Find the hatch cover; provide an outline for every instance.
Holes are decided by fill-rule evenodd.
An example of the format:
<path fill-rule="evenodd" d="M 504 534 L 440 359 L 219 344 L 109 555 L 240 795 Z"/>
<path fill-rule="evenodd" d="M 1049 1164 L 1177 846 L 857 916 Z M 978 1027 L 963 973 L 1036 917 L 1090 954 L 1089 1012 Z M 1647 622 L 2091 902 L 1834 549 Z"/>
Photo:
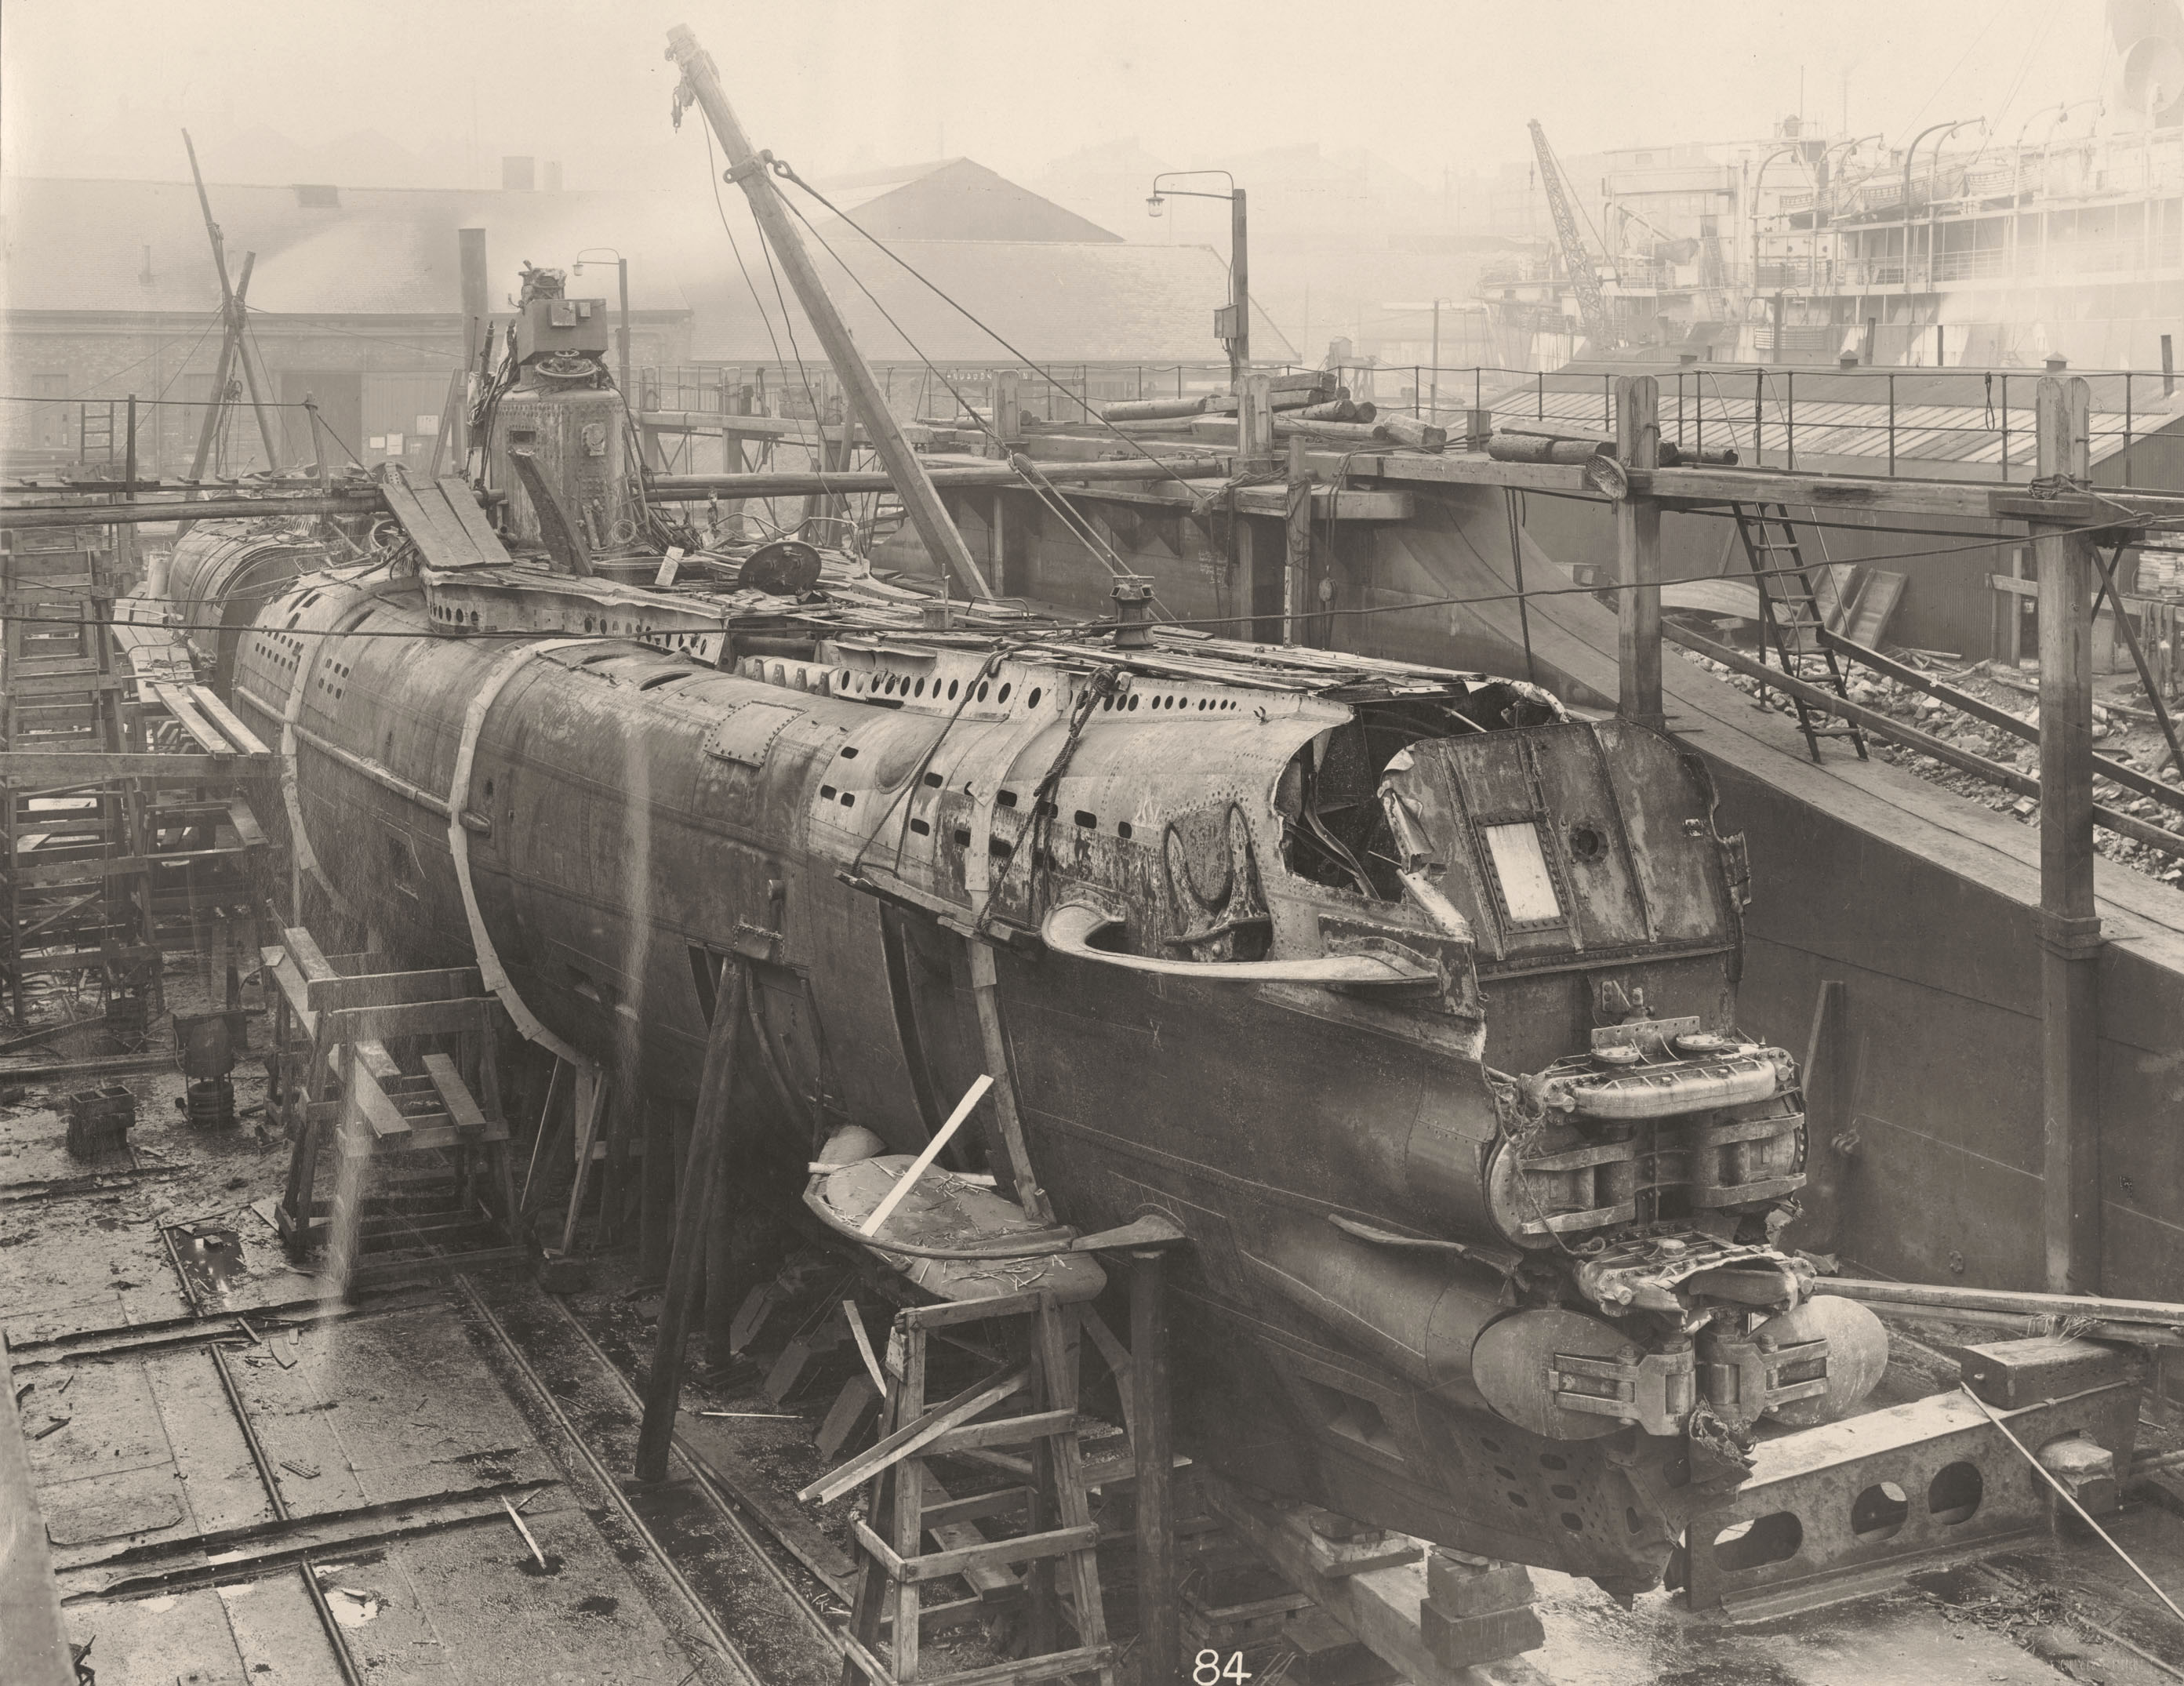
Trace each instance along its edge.
<path fill-rule="evenodd" d="M 800 709 L 765 704 L 745 704 L 714 724 L 705 737 L 704 747 L 709 754 L 723 760 L 755 767 L 762 765 L 775 740 L 789 724 L 801 716 Z"/>

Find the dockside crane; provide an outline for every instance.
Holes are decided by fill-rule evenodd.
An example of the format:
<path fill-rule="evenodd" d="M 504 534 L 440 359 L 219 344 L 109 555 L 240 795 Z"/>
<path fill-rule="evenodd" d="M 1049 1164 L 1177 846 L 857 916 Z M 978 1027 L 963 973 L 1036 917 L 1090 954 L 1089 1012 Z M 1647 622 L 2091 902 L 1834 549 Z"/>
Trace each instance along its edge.
<path fill-rule="evenodd" d="M 1557 230 L 1567 270 L 1577 292 L 1585 332 L 1596 353 L 1609 349 L 1613 342 L 1612 322 L 1597 273 L 1582 242 L 1562 172 L 1540 122 L 1535 118 L 1528 124 L 1537 156 L 1543 186 Z"/>

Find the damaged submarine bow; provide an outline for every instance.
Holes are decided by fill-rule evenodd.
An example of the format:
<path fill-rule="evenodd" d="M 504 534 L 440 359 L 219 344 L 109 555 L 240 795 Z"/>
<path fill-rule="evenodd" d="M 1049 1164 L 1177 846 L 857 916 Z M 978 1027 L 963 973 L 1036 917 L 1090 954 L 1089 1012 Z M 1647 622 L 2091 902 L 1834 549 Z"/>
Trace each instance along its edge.
<path fill-rule="evenodd" d="M 411 489 L 386 470 L 396 511 L 447 500 L 356 565 L 306 573 L 208 523 L 182 543 L 168 590 L 186 625 L 220 625 L 218 671 L 233 704 L 294 758 L 281 804 L 310 904 L 410 965 L 488 964 L 543 1034 L 681 1104 L 695 1093 L 722 965 L 744 965 L 755 1059 L 737 1115 L 751 1160 L 801 1170 L 844 1125 L 872 1132 L 874 1151 L 915 1151 L 981 1072 L 1006 1079 L 1055 1220 L 1087 1233 L 1162 1213 L 1185 1234 L 1174 1263 L 1177 1428 L 1187 1451 L 1242 1480 L 1442 1544 L 1641 1589 L 1659 1579 L 1690 1512 L 1742 1479 L 1753 1426 L 1844 1415 L 1879 1379 L 1886 1340 L 1864 1307 L 1808 1294 L 1811 1267 L 1775 1244 L 1804 1179 L 1807 1135 L 1794 1061 L 1736 1029 L 1742 844 L 1718 832 L 1708 775 L 1663 734 L 1625 721 L 1580 719 L 1524 682 L 1321 651 L 1230 642 L 1130 620 L 1082 626 L 891 587 L 855 558 L 694 541 L 649 509 L 604 360 L 604 324 L 537 271 L 478 406 L 475 484 Z M 1006 1071 L 993 1073 L 973 982 L 989 965 Z M 972 1131 L 950 1160 L 1011 1180 L 1006 1155 Z M 655 584 L 666 538 L 685 550 L 675 584 Z M 747 194 L 777 192 L 764 170 L 737 171 Z M 682 36 L 686 76 L 712 70 Z"/>

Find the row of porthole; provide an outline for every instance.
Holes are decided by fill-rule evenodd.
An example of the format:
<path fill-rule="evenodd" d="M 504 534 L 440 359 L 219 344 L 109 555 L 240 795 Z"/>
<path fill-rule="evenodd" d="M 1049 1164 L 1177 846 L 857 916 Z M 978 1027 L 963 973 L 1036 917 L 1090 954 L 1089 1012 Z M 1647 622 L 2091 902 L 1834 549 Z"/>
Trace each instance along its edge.
<path fill-rule="evenodd" d="M 928 697 L 929 685 L 932 700 L 956 701 L 962 694 L 965 682 L 951 678 L 944 687 L 937 676 L 929 681 L 925 676 L 889 673 L 869 676 L 864 687 L 870 694 L 916 698 Z M 990 698 L 999 704 L 1008 704 L 1014 688 L 1013 682 L 1002 682 L 996 691 L 990 680 L 980 680 L 971 687 L 971 699 L 983 703 Z M 853 694 L 859 687 L 858 676 L 851 669 L 840 671 L 841 690 Z M 1043 700 L 1044 687 L 1034 686 L 1024 695 L 1025 706 L 1036 709 Z"/>
<path fill-rule="evenodd" d="M 1191 711 L 1194 706 L 1193 699 L 1176 693 L 1151 693 L 1150 707 L 1154 710 Z M 1139 705 L 1141 693 L 1132 692 L 1119 697 L 1112 695 L 1102 698 L 1102 711 L 1135 711 Z M 1199 712 L 1233 710 L 1239 705 L 1235 698 L 1198 698 L 1194 707 Z"/>
<path fill-rule="evenodd" d="M 934 701 L 957 701 L 961 696 L 963 682 L 951 678 L 944 687 L 939 679 L 893 673 L 867 676 L 861 685 L 854 670 L 839 670 L 837 688 L 838 693 L 855 694 L 861 687 L 870 694 L 914 699 L 928 696 Z M 1212 712 L 1232 711 L 1240 705 L 1234 698 L 1192 698 L 1177 693 L 1150 693 L 1150 708 L 1154 710 Z M 806 670 L 799 666 L 793 681 L 784 664 L 773 664 L 770 672 L 765 662 L 755 658 L 744 665 L 747 676 L 803 690 L 810 685 Z M 995 691 L 990 681 L 976 681 L 970 699 L 1007 704 L 1014 688 L 1010 682 L 1002 682 Z M 1102 711 L 1136 711 L 1145 693 L 1131 693 L 1102 698 Z M 1044 698 L 1043 687 L 1034 686 L 1023 698 L 1027 707 L 1038 708 Z"/>

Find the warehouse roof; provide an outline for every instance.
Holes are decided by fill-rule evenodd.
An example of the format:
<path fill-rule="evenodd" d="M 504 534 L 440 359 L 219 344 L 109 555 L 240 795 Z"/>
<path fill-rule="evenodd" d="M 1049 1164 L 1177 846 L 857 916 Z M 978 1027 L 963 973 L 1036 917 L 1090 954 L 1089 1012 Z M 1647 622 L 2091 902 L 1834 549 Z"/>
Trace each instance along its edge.
<path fill-rule="evenodd" d="M 693 355 L 703 359 L 772 359 L 773 348 L 712 206 L 675 192 L 532 192 L 209 185 L 233 276 L 248 252 L 257 254 L 248 302 L 266 314 L 348 317 L 455 316 L 460 299 L 457 229 L 485 227 L 495 308 L 505 309 L 521 262 L 565 268 L 584 249 L 613 247 L 627 257 L 633 309 L 694 313 Z M 1132 245 L 965 159 L 850 178 L 822 191 L 1029 357 L 1064 362 L 1203 359 L 1217 355 L 1212 314 L 1227 296 L 1226 267 L 1208 248 Z M 220 300 L 195 189 L 190 182 L 0 177 L 0 301 L 11 311 L 211 316 Z M 852 230 L 813 208 L 816 231 L 930 357 L 989 362 L 1009 355 Z M 822 249 L 820 269 L 869 357 L 899 360 L 916 354 Z M 611 258 L 570 282 L 579 296 L 612 296 Z M 777 304 L 747 233 L 743 249 L 780 336 Z M 1293 356 L 1262 316 L 1254 325 L 1264 356 Z M 805 356 L 818 354 L 801 314 L 794 320 Z"/>

